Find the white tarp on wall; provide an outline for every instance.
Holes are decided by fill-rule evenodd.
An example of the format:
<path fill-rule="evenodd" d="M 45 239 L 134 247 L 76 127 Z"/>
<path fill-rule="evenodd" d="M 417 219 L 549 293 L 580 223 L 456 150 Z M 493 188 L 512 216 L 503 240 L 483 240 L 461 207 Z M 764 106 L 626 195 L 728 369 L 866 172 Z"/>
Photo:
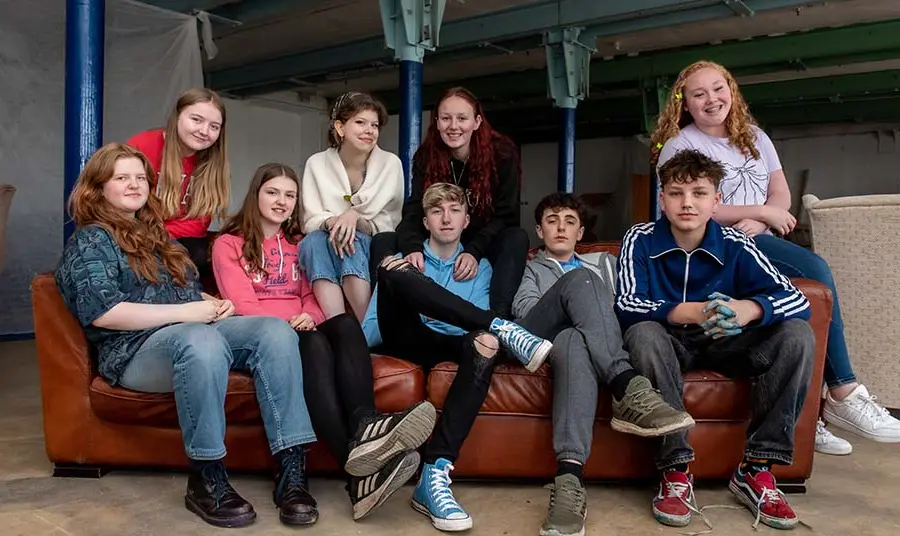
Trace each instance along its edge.
<path fill-rule="evenodd" d="M 33 332 L 29 285 L 34 274 L 54 269 L 62 248 L 63 206 L 65 19 L 65 0 L 0 0 L 0 183 L 11 183 L 18 189 L 12 205 L 8 228 L 6 261 L 0 280 L 0 334 Z M 195 18 L 128 0 L 107 0 L 105 72 L 104 141 L 122 141 L 142 130 L 163 125 L 168 111 L 182 91 L 192 86 L 202 85 L 202 67 Z"/>

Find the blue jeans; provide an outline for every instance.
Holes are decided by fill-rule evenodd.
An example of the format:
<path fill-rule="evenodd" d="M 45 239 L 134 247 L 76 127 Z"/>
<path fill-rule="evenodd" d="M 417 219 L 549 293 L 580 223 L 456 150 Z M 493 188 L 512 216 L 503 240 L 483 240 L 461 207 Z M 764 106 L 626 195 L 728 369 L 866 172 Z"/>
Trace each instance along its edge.
<path fill-rule="evenodd" d="M 316 441 L 303 393 L 302 369 L 296 332 L 284 321 L 273 317 L 230 317 L 212 324 L 183 323 L 167 326 L 153 333 L 139 348 L 121 376 L 121 386 L 137 391 L 165 393 L 174 391 L 179 422 L 187 456 L 195 460 L 215 460 L 223 458 L 226 453 L 224 441 L 226 424 L 224 404 L 230 370 L 248 370 L 252 373 L 261 414 L 270 449 L 273 454 L 284 449 Z"/>
<path fill-rule="evenodd" d="M 758 235 L 754 239 L 758 247 L 772 262 L 781 273 L 789 277 L 800 277 L 812 279 L 825 285 L 831 290 L 833 297 L 832 317 L 829 329 L 824 376 L 827 386 L 831 388 L 854 382 L 856 378 L 850 363 L 850 358 L 844 335 L 844 329 L 837 291 L 832 274 L 827 262 L 813 252 L 796 244 L 772 235 Z"/>
<path fill-rule="evenodd" d="M 335 252 L 328 240 L 329 234 L 324 231 L 314 231 L 304 237 L 300 244 L 299 261 L 310 282 L 323 279 L 339 285 L 345 276 L 355 276 L 366 281 L 370 281 L 369 266 L 369 261 L 371 237 L 359 231 L 355 232 L 354 253 L 341 259 Z"/>

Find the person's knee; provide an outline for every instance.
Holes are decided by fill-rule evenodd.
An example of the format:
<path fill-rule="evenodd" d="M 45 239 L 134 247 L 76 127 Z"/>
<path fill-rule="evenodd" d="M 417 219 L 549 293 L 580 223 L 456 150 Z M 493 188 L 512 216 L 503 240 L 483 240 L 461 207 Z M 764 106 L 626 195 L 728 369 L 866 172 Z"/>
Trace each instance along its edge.
<path fill-rule="evenodd" d="M 583 356 L 590 358 L 587 349 L 587 344 L 582 333 L 578 330 L 574 328 L 566 328 L 557 334 L 553 341 L 553 349 L 551 357 L 551 366 L 557 370 L 567 369 L 586 370 L 590 368 L 589 359 L 583 359 Z"/>
<path fill-rule="evenodd" d="M 220 332 L 211 325 L 203 324 L 194 324 L 183 332 L 178 343 L 182 350 L 180 359 L 191 364 L 199 364 L 201 369 L 213 371 L 219 366 L 228 367 L 228 355 L 229 351 L 227 342 Z"/>
<path fill-rule="evenodd" d="M 800 319 L 790 319 L 779 324 L 773 336 L 776 347 L 782 350 L 781 354 L 798 365 L 811 368 L 814 355 L 816 342 L 814 332 L 807 321 Z"/>
<path fill-rule="evenodd" d="M 380 262 L 380 267 L 389 272 L 397 271 L 400 272 L 404 272 L 414 267 L 409 262 L 401 258 L 390 256 L 385 258 Z"/>
<path fill-rule="evenodd" d="M 310 252 L 310 253 L 319 251 L 323 248 L 329 247 L 329 235 L 324 231 L 318 230 L 320 231 L 314 231 L 304 236 L 300 243 L 300 249 L 301 253 L 306 252 Z"/>
<path fill-rule="evenodd" d="M 495 357 L 499 351 L 499 340 L 492 334 L 485 332 L 477 332 L 472 338 L 475 349 L 479 356 L 485 359 L 491 359 Z"/>
<path fill-rule="evenodd" d="M 823 258 L 813 252 L 809 252 L 808 267 L 808 271 L 805 275 L 809 278 L 822 283 L 832 288 L 834 287 L 834 282 L 832 273 L 829 265 Z"/>
<path fill-rule="evenodd" d="M 639 370 L 647 370 L 654 367 L 670 352 L 665 351 L 671 346 L 667 330 L 659 323 L 654 321 L 645 321 L 633 325 L 627 329 L 623 336 L 625 348 L 629 353 L 632 364 Z"/>

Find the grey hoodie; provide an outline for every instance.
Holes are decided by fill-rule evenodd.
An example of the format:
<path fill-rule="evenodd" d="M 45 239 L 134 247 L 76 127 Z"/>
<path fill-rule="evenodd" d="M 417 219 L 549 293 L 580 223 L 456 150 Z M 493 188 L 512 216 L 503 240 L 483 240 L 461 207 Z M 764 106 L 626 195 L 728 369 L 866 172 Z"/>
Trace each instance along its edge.
<path fill-rule="evenodd" d="M 563 270 L 559 262 L 546 256 L 543 249 L 526 265 L 522 280 L 513 301 L 512 310 L 514 317 L 520 320 L 525 317 L 540 299 L 564 274 Z M 606 284 L 610 291 L 611 300 L 608 306 L 612 307 L 616 289 L 616 257 L 607 253 L 592 253 L 583 255 L 576 254 L 575 257 L 581 261 L 585 269 L 590 269 Z"/>

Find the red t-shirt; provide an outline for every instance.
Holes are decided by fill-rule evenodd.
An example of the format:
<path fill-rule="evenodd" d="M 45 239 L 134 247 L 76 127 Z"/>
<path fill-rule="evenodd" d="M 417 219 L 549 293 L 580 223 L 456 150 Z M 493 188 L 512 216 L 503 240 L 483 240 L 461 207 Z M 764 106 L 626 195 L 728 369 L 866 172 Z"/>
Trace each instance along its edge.
<path fill-rule="evenodd" d="M 211 217 L 205 217 L 189 219 L 184 218 L 192 198 L 188 194 L 191 184 L 194 179 L 193 174 L 196 167 L 196 154 L 182 158 L 182 178 L 181 201 L 179 217 L 164 221 L 168 234 L 174 239 L 186 237 L 205 237 L 211 221 Z M 145 153 L 157 175 L 150 178 L 151 189 L 155 189 L 158 183 L 162 159 L 164 142 L 164 129 L 154 129 L 135 135 L 125 143 Z"/>

